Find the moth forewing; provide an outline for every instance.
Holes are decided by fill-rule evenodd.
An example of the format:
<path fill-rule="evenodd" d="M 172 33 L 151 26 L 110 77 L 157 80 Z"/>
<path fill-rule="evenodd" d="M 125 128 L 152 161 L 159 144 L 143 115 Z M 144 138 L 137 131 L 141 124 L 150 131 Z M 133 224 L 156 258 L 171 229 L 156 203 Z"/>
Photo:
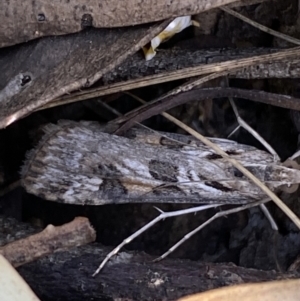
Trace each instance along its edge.
<path fill-rule="evenodd" d="M 34 150 L 29 153 L 22 171 L 22 183 L 26 190 L 31 193 L 49 200 L 73 204 L 82 204 L 99 205 L 113 203 L 152 202 L 153 203 L 210 203 L 237 204 L 253 202 L 262 198 L 264 194 L 260 189 L 246 178 L 229 163 L 202 144 L 187 136 L 172 134 L 149 133 L 135 129 L 127 133 L 127 137 L 121 137 L 103 132 L 103 127 L 94 122 L 77 123 L 64 121 L 56 125 L 47 126 L 45 135 Z M 214 140 L 218 145 L 226 152 L 237 159 L 269 187 L 273 190 L 284 184 L 294 184 L 300 182 L 300 171 L 273 164 L 273 157 L 266 152 L 227 140 Z M 173 140 L 178 138 L 180 142 Z"/>

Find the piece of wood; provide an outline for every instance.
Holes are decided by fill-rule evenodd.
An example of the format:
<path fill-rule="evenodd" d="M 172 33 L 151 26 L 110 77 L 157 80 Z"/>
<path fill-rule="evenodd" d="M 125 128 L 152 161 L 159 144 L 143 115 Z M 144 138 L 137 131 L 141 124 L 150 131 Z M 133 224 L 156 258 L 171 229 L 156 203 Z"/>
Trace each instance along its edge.
<path fill-rule="evenodd" d="M 253 79 L 258 78 L 296 78 L 300 77 L 300 62 L 296 54 L 289 58 L 277 60 L 274 54 L 274 61 L 268 61 L 267 56 L 276 52 L 280 53 L 280 49 L 265 49 L 263 48 L 218 50 L 202 50 L 176 49 L 159 51 L 153 60 L 146 62 L 139 52 L 130 57 L 119 66 L 112 71 L 104 75 L 102 79 L 102 84 L 98 87 L 81 91 L 77 91 L 69 95 L 65 95 L 38 109 L 41 109 L 53 107 L 64 104 L 85 100 L 110 94 L 148 86 L 180 79 L 188 78 L 205 74 L 227 68 L 222 67 L 222 62 L 228 66 L 231 61 L 232 66 L 240 64 L 241 60 L 246 63 L 239 69 L 228 72 L 230 77 L 235 78 Z M 247 58 L 253 58 L 253 64 L 246 64 Z"/>
<path fill-rule="evenodd" d="M 95 241 L 96 237 L 95 231 L 90 224 L 88 219 L 83 217 L 77 217 L 71 222 L 61 226 L 54 227 L 53 225 L 49 225 L 41 232 L 7 244 L 1 247 L 0 248 L 0 253 L 15 267 L 16 267 L 35 260 L 40 257 L 45 256 L 54 252 L 65 250 L 65 249 L 75 247 Z"/>
<path fill-rule="evenodd" d="M 282 51 L 284 49 L 274 48 L 247 48 L 241 49 L 237 48 L 221 49 L 197 49 L 197 39 L 194 46 L 187 45 L 186 49 L 183 45 L 169 49 L 161 49 L 152 60 L 145 62 L 144 57 L 137 53 L 129 57 L 125 61 L 110 72 L 104 75 L 101 81 L 104 85 L 110 85 L 127 80 L 132 80 L 157 74 L 161 74 L 184 69 L 203 66 L 203 68 L 208 68 L 207 66 L 211 64 L 215 64 L 223 62 L 236 60 L 255 56 L 266 55 Z M 248 67 L 231 74 L 231 77 L 248 79 L 263 78 L 295 78 L 300 77 L 300 57 L 295 58 L 285 59 L 272 63 L 268 62 L 261 62 L 251 68 Z"/>
<path fill-rule="evenodd" d="M 169 259 L 156 263 L 152 263 L 153 257 L 143 253 L 123 252 L 108 264 L 104 270 L 97 276 L 93 278 L 91 275 L 110 249 L 97 244 L 93 244 L 54 254 L 23 266 L 18 269 L 20 273 L 36 293 L 42 298 L 49 300 L 75 300 L 106 299 L 123 301 L 128 300 L 175 300 L 181 297 L 219 287 L 243 283 L 295 278 L 300 275 L 295 273 L 286 274 L 238 267 L 232 264 L 220 264 L 204 263 L 186 260 Z"/>
<path fill-rule="evenodd" d="M 80 0 L 71 0 L 67 1 L 53 0 L 50 2 L 25 0 L 21 2 L 17 0 L 3 1 L 0 13 L 1 22 L 0 29 L 0 47 L 12 45 L 49 35 L 59 35 L 78 32 L 87 27 L 106 28 L 128 26 L 149 23 L 183 15 L 191 15 L 224 5 L 236 2 L 238 0 L 192 0 L 180 1 L 158 0 L 145 1 L 135 0 L 125 0 L 121 2 L 117 0 L 90 0 L 86 1 Z"/>
<path fill-rule="evenodd" d="M 41 299 L 50 301 L 59 300 L 107 299 L 123 301 L 128 300 L 175 300 L 182 297 L 216 288 L 231 285 L 276 280 L 300 278 L 296 271 L 288 273 L 278 273 L 273 270 L 266 271 L 255 269 L 249 269 L 226 263 L 221 264 L 175 259 L 169 259 L 156 263 L 151 263 L 154 258 L 142 252 L 132 252 L 124 251 L 110 261 L 102 272 L 95 279 L 91 276 L 99 264 L 111 249 L 95 243 L 54 253 L 17 268 L 20 274 Z M 11 218 L 4 218 L 0 216 L 0 244 L 4 244 L 27 236 L 33 232 L 40 231 L 28 224 L 19 222 Z M 245 256 L 254 256 L 253 252 L 260 257 L 260 262 L 272 257 L 272 247 L 270 246 L 270 252 L 266 252 L 266 245 L 252 237 L 247 248 Z M 263 236 L 262 240 L 271 238 L 267 227 L 261 231 L 257 229 Z M 254 235 L 248 228 L 245 233 L 245 239 Z M 286 237 L 279 241 L 282 246 L 287 243 Z M 290 245 L 289 251 L 294 248 L 294 244 Z M 256 225 L 258 221 L 256 217 L 254 222 Z M 296 234 L 292 234 L 292 241 Z M 101 232 L 97 235 L 101 236 Z"/>
<path fill-rule="evenodd" d="M 231 61 L 249 57 L 271 54 L 283 50 L 278 48 L 248 48 L 240 49 L 236 48 L 222 49 L 207 49 L 197 50 L 188 46 L 187 48 L 183 47 L 177 47 L 170 49 L 161 49 L 152 60 L 145 62 L 144 58 L 138 53 L 130 57 L 120 65 L 110 72 L 104 75 L 101 81 L 105 85 L 110 85 L 127 80 L 131 80 L 156 74 L 172 72 L 172 71 L 201 66 L 208 69 L 207 65 L 214 64 L 227 61 Z M 270 62 L 261 62 L 249 69 L 249 67 L 231 74 L 231 77 L 248 79 L 263 78 L 296 78 L 300 76 L 300 57 L 296 58 L 284 59 L 271 64 Z"/>
<path fill-rule="evenodd" d="M 65 121 L 55 125 L 49 125 L 45 128 L 46 134 L 35 149 L 28 154 L 27 159 L 22 171 L 22 184 L 28 192 L 52 201 L 73 204 L 79 204 L 100 205 L 114 203 L 180 203 L 243 204 L 260 200 L 264 197 L 264 192 L 238 172 L 230 163 L 201 143 L 182 135 L 174 136 L 185 143 L 170 141 L 159 134 L 155 135 L 137 131 L 129 132 L 130 139 L 104 133 L 103 128 L 97 123 L 90 122 L 80 123 Z M 300 184 L 300 171 L 275 164 L 273 156 L 265 152 L 227 140 L 217 140 L 215 142 L 226 152 L 239 161 L 272 190 L 276 191 L 283 185 Z M 135 137 L 144 136 L 143 141 Z"/>
<path fill-rule="evenodd" d="M 0 300 L 3 301 L 40 301 L 24 280 L 6 259 L 0 254 Z"/>

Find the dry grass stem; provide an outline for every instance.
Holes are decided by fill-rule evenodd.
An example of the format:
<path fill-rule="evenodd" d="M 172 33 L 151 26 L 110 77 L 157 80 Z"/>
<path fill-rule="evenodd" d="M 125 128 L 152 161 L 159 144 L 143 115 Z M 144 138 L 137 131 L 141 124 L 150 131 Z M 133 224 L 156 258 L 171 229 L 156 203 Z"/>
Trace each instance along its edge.
<path fill-rule="evenodd" d="M 300 45 L 300 40 L 289 36 L 271 29 L 252 20 L 227 7 L 224 6 L 224 7 L 219 8 L 229 14 L 234 16 L 251 25 L 269 34 L 277 37 L 294 44 L 296 45 Z"/>

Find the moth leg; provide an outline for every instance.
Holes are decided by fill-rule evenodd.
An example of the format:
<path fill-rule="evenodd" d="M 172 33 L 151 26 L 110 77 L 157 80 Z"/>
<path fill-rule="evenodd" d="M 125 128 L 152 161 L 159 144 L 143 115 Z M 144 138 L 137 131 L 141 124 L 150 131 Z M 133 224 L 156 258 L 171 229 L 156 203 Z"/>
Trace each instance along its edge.
<path fill-rule="evenodd" d="M 162 255 L 153 261 L 154 263 L 163 259 L 173 252 L 182 244 L 195 234 L 217 218 L 231 214 L 260 205 L 270 201 L 270 199 L 266 199 L 261 201 L 253 203 L 248 204 L 231 209 L 219 212 L 214 215 L 209 219 L 205 222 L 203 223 L 192 231 L 188 233 L 180 240 L 174 245 L 166 252 Z"/>
<path fill-rule="evenodd" d="M 261 204 L 259 205 L 262 212 L 263 212 L 265 216 L 268 220 L 271 226 L 271 227 L 274 231 L 278 231 L 278 227 L 275 221 L 269 211 L 265 205 L 266 204 Z"/>
<path fill-rule="evenodd" d="M 239 114 L 238 110 L 233 99 L 234 98 L 229 98 L 230 103 L 232 107 L 238 123 L 239 124 L 237 128 L 231 132 L 228 136 L 228 138 L 231 136 L 241 127 L 245 129 L 247 131 L 263 145 L 274 157 L 274 159 L 275 163 L 280 162 L 280 158 L 276 152 L 272 147 L 264 138 L 260 136 L 258 132 L 254 130 L 251 126 L 247 124 L 247 122 L 243 120 Z"/>
<path fill-rule="evenodd" d="M 120 251 L 123 247 L 124 246 L 132 241 L 136 238 L 141 234 L 150 228 L 161 220 L 163 220 L 167 218 L 172 217 L 178 216 L 190 213 L 194 213 L 208 209 L 224 205 L 225 204 L 212 204 L 210 205 L 203 205 L 196 207 L 181 210 L 169 212 L 165 212 L 156 207 L 155 207 L 160 213 L 160 215 L 155 218 L 137 231 L 127 238 L 120 244 L 109 253 L 107 255 L 98 268 L 94 273 L 93 276 L 96 276 L 103 268 L 108 261 Z"/>

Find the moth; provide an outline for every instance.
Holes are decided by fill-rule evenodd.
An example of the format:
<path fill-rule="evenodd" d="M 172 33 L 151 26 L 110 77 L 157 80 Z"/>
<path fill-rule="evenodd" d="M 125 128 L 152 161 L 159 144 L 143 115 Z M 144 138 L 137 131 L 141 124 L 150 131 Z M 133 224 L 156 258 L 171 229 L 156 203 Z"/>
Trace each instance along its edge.
<path fill-rule="evenodd" d="M 137 128 L 130 129 L 124 136 L 117 136 L 105 132 L 104 127 L 95 122 L 84 122 L 60 121 L 57 125 L 49 124 L 44 128 L 45 134 L 36 147 L 28 153 L 25 163 L 22 169 L 22 184 L 28 192 L 48 200 L 70 204 L 87 205 L 94 205 L 130 203 L 171 203 L 210 204 L 245 204 L 260 200 L 264 197 L 264 193 L 238 170 L 208 147 L 190 136 L 166 133 L 155 133 Z M 274 162 L 273 156 L 264 151 L 232 141 L 223 139 L 211 139 L 223 150 L 242 164 L 273 191 L 277 192 L 283 187 L 300 184 L 300 171 Z"/>

